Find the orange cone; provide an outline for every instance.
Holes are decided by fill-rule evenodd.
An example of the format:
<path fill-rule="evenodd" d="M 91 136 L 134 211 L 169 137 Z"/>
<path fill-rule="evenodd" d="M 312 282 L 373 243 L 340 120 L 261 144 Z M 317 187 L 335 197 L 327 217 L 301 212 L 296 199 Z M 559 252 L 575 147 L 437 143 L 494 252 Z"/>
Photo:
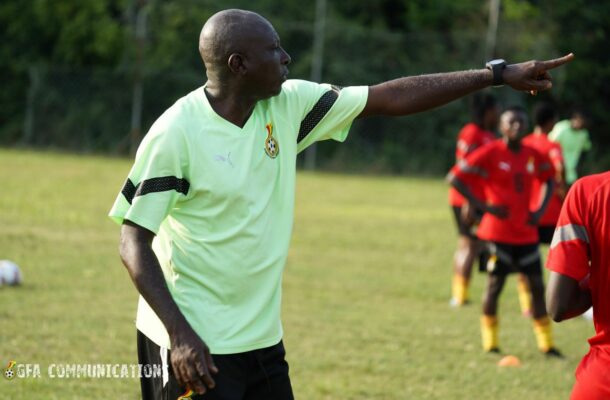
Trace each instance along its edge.
<path fill-rule="evenodd" d="M 500 360 L 497 365 L 503 367 L 517 367 L 521 366 L 521 362 L 519 358 L 515 356 L 511 355 L 507 355 Z"/>

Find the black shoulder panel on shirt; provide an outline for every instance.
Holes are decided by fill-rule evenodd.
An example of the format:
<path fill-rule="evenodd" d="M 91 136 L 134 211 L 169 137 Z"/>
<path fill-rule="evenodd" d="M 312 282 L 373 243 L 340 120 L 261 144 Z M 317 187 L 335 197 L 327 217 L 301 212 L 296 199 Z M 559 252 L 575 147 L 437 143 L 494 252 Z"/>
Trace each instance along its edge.
<path fill-rule="evenodd" d="M 172 176 L 167 176 L 163 177 L 153 178 L 140 182 L 137 186 L 128 178 L 123 187 L 121 192 L 129 203 L 131 204 L 134 198 L 135 197 L 145 195 L 149 193 L 160 192 L 174 190 L 185 195 L 187 194 L 191 184 L 185 179 Z"/>
<path fill-rule="evenodd" d="M 313 107 L 311 111 L 304 118 L 301 123 L 297 139 L 297 143 L 299 143 L 311 132 L 329 111 L 337 99 L 339 95 L 340 88 L 333 86 L 333 89 L 328 91 L 323 94 Z"/>

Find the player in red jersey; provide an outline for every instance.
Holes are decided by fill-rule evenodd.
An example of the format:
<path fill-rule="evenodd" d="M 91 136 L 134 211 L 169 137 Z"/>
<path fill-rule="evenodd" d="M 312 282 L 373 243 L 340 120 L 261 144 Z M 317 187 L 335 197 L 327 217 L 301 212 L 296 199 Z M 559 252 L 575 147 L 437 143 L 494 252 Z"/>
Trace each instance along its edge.
<path fill-rule="evenodd" d="M 549 102 L 539 102 L 534 106 L 533 115 L 535 125 L 533 132 L 523 138 L 522 143 L 534 148 L 549 157 L 555 170 L 555 188 L 545 212 L 538 223 L 539 243 L 550 244 L 566 190 L 564 175 L 564 163 L 560 144 L 549 140 L 547 135 L 558 120 L 555 107 Z M 519 300 L 523 315 L 531 315 L 531 295 L 529 289 L 529 283 L 523 275 L 519 275 Z M 530 210 L 535 211 L 539 204 L 543 187 L 538 180 L 533 182 L 532 196 L 530 200 Z"/>
<path fill-rule="evenodd" d="M 606 299 L 610 289 L 610 172 L 582 177 L 575 182 L 567 194 L 552 241 L 546 267 L 551 271 L 547 293 L 549 313 L 555 321 L 559 322 L 579 315 L 593 305 L 595 336 L 589 339 L 590 349 L 587 355 L 583 358 L 576 371 L 576 381 L 571 396 L 573 400 L 594 400 L 610 398 L 610 328 L 610 302 Z"/>
<path fill-rule="evenodd" d="M 534 149 L 522 144 L 521 140 L 526 130 L 527 115 L 522 108 L 513 107 L 508 109 L 501 115 L 499 127 L 503 137 L 479 149 L 451 169 L 448 181 L 477 208 L 485 212 L 477 231 L 477 236 L 486 242 L 489 254 L 487 265 L 488 281 L 484 299 L 481 326 L 483 349 L 489 352 L 499 352 L 497 313 L 498 300 L 508 274 L 514 272 L 526 274 L 530 284 L 532 294 L 534 329 L 539 349 L 547 355 L 562 356 L 553 346 L 552 336 L 544 298 L 544 288 L 538 242 L 537 224 L 549 201 L 551 192 L 546 190 L 539 208 L 534 212 L 530 212 L 529 205 L 533 181 L 539 178 L 552 190 L 553 184 L 553 171 L 549 158 Z M 474 197 L 471 189 L 476 183 L 484 186 L 485 203 Z"/>
<path fill-rule="evenodd" d="M 550 244 L 551 242 L 561 207 L 566 191 L 566 186 L 564 178 L 564 163 L 560 144 L 549 140 L 547 135 L 553 127 L 557 121 L 557 113 L 554 106 L 548 102 L 540 102 L 535 105 L 533 113 L 535 126 L 534 131 L 523 139 L 522 143 L 534 148 L 544 154 L 548 155 L 553 165 L 555 172 L 555 189 L 545 213 L 540 219 L 538 228 L 540 243 Z M 541 187 L 540 183 L 535 181 L 530 202 L 530 209 L 535 210 L 539 203 Z"/>
<path fill-rule="evenodd" d="M 459 236 L 457 246 L 453 259 L 453 270 L 451 306 L 458 307 L 468 301 L 468 289 L 473 264 L 480 251 L 480 243 L 473 231 L 477 217 L 474 212 L 474 208 L 469 207 L 463 196 L 451 186 L 449 192 L 449 202 L 454 215 Z M 497 125 L 500 110 L 496 98 L 490 94 L 476 94 L 472 99 L 472 122 L 467 123 L 460 131 L 458 135 L 455 155 L 457 163 L 478 148 L 496 139 L 493 131 Z M 476 187 L 473 194 L 479 198 L 483 199 L 483 192 Z"/>

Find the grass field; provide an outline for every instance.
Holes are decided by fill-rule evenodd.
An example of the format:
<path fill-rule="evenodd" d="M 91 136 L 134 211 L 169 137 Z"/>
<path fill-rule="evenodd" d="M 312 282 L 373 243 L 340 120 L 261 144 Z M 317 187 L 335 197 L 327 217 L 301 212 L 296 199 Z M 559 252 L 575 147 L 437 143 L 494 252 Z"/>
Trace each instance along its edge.
<path fill-rule="evenodd" d="M 300 173 L 298 178 L 295 228 L 284 283 L 283 323 L 292 379 L 297 399 L 568 399 L 575 367 L 587 348 L 586 339 L 594 332 L 591 323 L 579 318 L 554 327 L 557 346 L 566 354 L 566 360 L 547 360 L 537 352 L 529 320 L 519 315 L 514 278 L 509 281 L 501 299 L 500 318 L 501 349 L 522 359 L 522 367 L 509 369 L 496 367 L 499 357 L 481 353 L 479 342 L 479 301 L 485 276 L 477 274 L 473 280 L 473 305 L 459 310 L 449 309 L 450 263 L 456 235 L 446 201 L 446 185 L 441 179 L 387 178 Z M 5 150 L 0 150 L 0 257 L 18 262 L 24 272 L 25 284 L 18 288 L 0 287 L 0 369 L 11 360 L 41 365 L 42 378 L 0 380 L 0 399 L 139 399 L 137 379 L 52 379 L 46 375 L 50 364 L 136 364 L 134 319 L 137 295 L 117 255 L 118 228 L 105 216 L 130 167 L 130 160 Z"/>

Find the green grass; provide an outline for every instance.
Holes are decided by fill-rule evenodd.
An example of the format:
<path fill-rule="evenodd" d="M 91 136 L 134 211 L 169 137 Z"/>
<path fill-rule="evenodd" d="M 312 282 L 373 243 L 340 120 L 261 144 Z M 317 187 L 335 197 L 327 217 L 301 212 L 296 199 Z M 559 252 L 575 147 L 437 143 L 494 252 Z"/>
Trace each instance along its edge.
<path fill-rule="evenodd" d="M 567 399 L 575 367 L 587 348 L 586 339 L 594 332 L 591 323 L 578 319 L 554 326 L 556 344 L 567 355 L 566 361 L 546 360 L 537 352 L 530 322 L 519 315 L 514 278 L 508 281 L 500 306 L 501 348 L 523 360 L 522 368 L 497 368 L 498 357 L 481 353 L 479 342 L 479 300 L 486 276 L 478 274 L 473 277 L 473 305 L 456 311 L 449 308 L 450 264 L 456 236 L 446 200 L 446 186 L 441 179 L 385 178 L 299 173 L 294 234 L 284 279 L 283 323 L 292 379 L 297 399 Z M 0 257 L 16 261 L 23 269 L 26 284 L 18 288 L 0 287 L 0 368 L 10 361 L 40 364 L 43 376 L 38 379 L 0 379 L 0 399 L 139 399 L 138 381 L 133 379 L 52 379 L 46 376 L 49 364 L 86 363 L 136 363 L 134 319 L 137 295 L 117 255 L 118 228 L 105 216 L 130 167 L 130 160 L 5 150 L 0 150 Z"/>

